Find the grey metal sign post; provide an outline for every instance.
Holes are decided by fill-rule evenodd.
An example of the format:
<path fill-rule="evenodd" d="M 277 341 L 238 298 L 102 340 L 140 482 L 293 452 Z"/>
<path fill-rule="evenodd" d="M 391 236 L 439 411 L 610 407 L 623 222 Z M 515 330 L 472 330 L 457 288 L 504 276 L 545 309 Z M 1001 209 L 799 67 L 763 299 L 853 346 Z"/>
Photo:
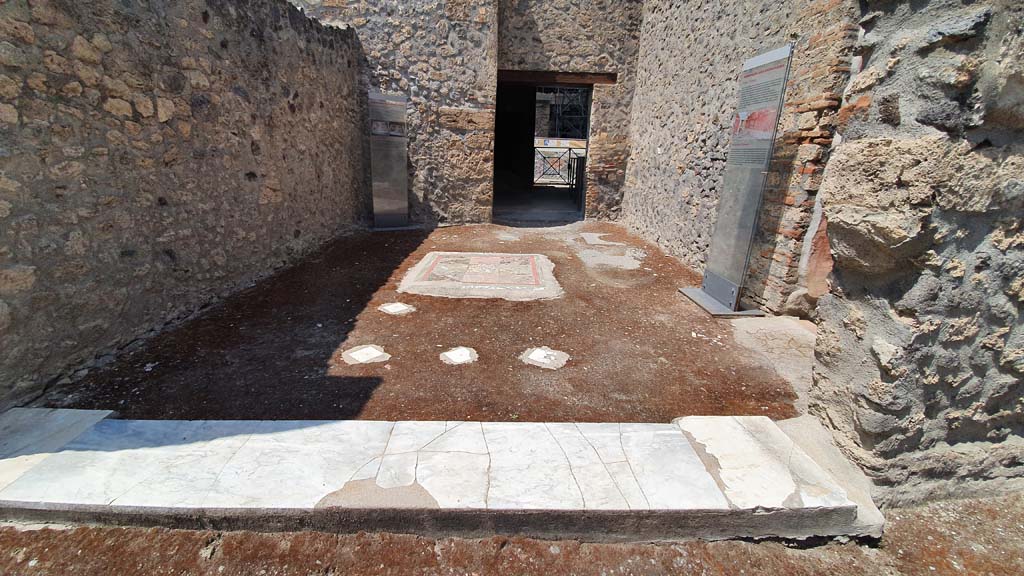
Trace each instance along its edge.
<path fill-rule="evenodd" d="M 406 117 L 407 97 L 370 93 L 369 99 L 372 196 L 375 228 L 385 228 L 402 227 L 408 224 L 408 176 L 407 155 L 408 139 L 406 129 Z"/>
<path fill-rule="evenodd" d="M 682 288 L 682 292 L 713 315 L 727 316 L 744 315 L 760 315 L 761 311 L 739 311 L 738 307 L 761 206 L 764 186 L 770 166 L 778 122 L 784 99 L 792 48 L 788 45 L 747 60 L 743 65 L 739 83 L 739 101 L 732 128 L 731 144 L 726 163 L 715 228 L 711 240 L 701 288 Z"/>

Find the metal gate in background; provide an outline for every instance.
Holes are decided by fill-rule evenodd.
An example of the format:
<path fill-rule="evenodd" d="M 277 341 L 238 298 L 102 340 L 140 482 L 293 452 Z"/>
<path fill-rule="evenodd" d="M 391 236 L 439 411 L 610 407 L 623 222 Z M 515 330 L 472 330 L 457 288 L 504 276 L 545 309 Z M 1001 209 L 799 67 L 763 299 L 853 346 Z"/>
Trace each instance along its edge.
<path fill-rule="evenodd" d="M 543 146 L 538 147 L 535 143 L 535 162 L 534 185 L 551 185 L 555 186 L 564 185 L 575 188 L 581 181 L 586 160 L 586 147 L 582 148 Z"/>
<path fill-rule="evenodd" d="M 585 179 L 588 145 L 591 87 L 561 86 L 539 86 L 536 90 L 535 101 L 536 111 L 534 149 L 534 186 L 566 188 L 582 195 Z"/>

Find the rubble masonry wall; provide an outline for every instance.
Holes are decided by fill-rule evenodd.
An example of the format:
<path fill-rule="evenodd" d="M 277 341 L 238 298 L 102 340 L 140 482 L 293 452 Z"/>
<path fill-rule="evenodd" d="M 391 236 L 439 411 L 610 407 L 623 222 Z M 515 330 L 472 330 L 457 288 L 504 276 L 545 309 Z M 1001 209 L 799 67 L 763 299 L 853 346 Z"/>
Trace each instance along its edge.
<path fill-rule="evenodd" d="M 843 141 L 833 150 L 820 190 L 835 265 L 831 292 L 818 301 L 819 326 L 811 407 L 836 433 L 846 451 L 874 477 L 881 501 L 893 504 L 1021 487 L 1024 469 L 1024 143 L 1024 5 L 1014 0 L 935 0 L 917 4 L 864 1 L 857 55 L 860 69 L 845 91 L 838 129 Z"/>
<path fill-rule="evenodd" d="M 326 240 L 366 220 L 368 208 L 365 178 L 364 107 L 358 88 L 358 48 L 350 31 L 323 28 L 281 0 L 234 0 L 219 2 L 128 3 L 105 0 L 13 0 L 0 4 L 0 402 L 8 404 L 35 394 L 66 368 L 109 362 L 111 352 L 305 255 Z"/>

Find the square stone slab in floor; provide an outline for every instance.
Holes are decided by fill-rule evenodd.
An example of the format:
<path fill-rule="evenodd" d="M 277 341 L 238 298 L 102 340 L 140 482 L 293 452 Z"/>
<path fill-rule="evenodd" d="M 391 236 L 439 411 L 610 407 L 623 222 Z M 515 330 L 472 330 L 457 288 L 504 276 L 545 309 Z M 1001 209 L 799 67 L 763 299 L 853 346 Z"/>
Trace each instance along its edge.
<path fill-rule="evenodd" d="M 406 274 L 399 287 L 398 292 L 453 298 L 496 298 L 516 301 L 557 298 L 564 293 L 553 274 L 554 265 L 546 256 L 539 254 L 515 254 L 460 252 L 430 252 Z"/>

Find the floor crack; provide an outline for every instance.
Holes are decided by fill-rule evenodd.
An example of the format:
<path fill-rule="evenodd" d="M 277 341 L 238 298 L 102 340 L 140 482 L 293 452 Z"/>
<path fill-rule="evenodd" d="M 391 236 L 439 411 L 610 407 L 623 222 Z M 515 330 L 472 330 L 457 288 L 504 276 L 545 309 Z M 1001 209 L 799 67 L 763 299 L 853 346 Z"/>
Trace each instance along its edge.
<path fill-rule="evenodd" d="M 633 508 L 622 491 L 621 487 L 615 477 L 608 468 L 600 453 L 593 444 L 579 428 L 578 424 L 573 424 L 577 431 L 584 440 L 591 448 L 601 463 L 623 501 L 626 505 L 628 509 L 632 510 Z"/>
<path fill-rule="evenodd" d="M 640 492 L 643 497 L 647 507 L 647 509 L 651 509 L 651 504 L 637 476 L 636 475 L 628 456 L 624 448 L 622 437 L 621 423 L 618 423 L 617 425 L 620 448 L 622 450 L 623 456 L 633 478 Z"/>
<path fill-rule="evenodd" d="M 587 510 L 586 499 L 582 489 L 574 473 L 572 464 L 564 448 L 552 432 L 546 423 L 542 423 L 545 429 L 559 448 L 563 455 L 569 468 L 570 475 L 580 495 L 583 504 L 583 508 Z"/>
<path fill-rule="evenodd" d="M 491 475 L 492 457 L 489 445 L 486 439 L 486 434 L 484 430 L 483 423 L 478 423 L 485 445 L 485 449 L 487 450 L 488 462 L 486 472 L 485 508 L 486 509 L 490 509 L 489 502 L 489 496 L 491 484 Z"/>

